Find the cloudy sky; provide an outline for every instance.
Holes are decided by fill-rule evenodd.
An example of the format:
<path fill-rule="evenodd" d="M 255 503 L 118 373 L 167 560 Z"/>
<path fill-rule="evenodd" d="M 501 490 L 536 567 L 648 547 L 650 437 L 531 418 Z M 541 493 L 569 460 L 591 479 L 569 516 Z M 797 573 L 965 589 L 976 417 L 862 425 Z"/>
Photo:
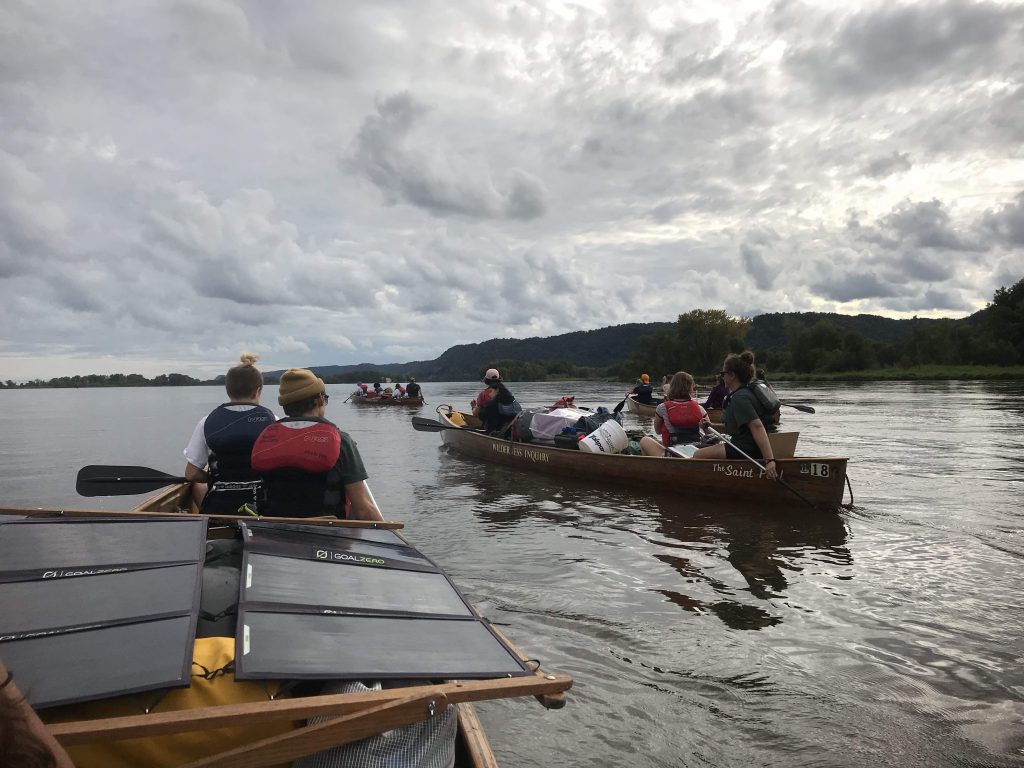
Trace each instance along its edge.
<path fill-rule="evenodd" d="M 633 321 L 665 320 L 695 308 L 722 308 L 747 317 L 767 311 L 824 311 L 955 318 L 982 308 L 996 289 L 1024 276 L 1024 4 L 1005 2 L 602 1 L 472 0 L 81 2 L 2 0 L 0 15 L 0 380 L 92 373 L 221 373 L 247 348 L 262 354 L 261 368 L 432 359 L 452 345 L 502 337 L 545 336 Z"/>

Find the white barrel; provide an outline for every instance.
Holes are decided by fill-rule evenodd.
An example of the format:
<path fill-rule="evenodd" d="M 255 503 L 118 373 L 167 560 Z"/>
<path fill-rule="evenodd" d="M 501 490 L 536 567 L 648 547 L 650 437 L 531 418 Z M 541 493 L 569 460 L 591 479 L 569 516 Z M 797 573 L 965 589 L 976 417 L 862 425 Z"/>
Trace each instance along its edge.
<path fill-rule="evenodd" d="M 579 442 L 579 450 L 597 453 L 618 453 L 622 451 L 628 446 L 629 438 L 620 424 L 613 418 L 603 423 L 600 427 L 589 434 Z"/>

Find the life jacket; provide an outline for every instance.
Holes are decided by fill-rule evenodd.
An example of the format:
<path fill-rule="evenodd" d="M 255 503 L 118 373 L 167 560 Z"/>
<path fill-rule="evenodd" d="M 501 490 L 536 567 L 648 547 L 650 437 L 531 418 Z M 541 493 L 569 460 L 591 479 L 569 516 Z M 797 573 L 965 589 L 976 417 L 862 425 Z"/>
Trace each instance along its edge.
<path fill-rule="evenodd" d="M 664 403 L 668 418 L 662 422 L 662 442 L 666 447 L 683 443 L 696 441 L 700 439 L 699 425 L 703 417 L 700 405 L 695 401 L 691 399 L 681 401 L 665 399 Z"/>
<path fill-rule="evenodd" d="M 636 395 L 636 398 L 639 403 L 646 404 L 650 404 L 652 400 L 653 388 L 649 383 L 637 385 L 633 390 Z"/>
<path fill-rule="evenodd" d="M 346 516 L 345 496 L 339 463 L 341 452 L 341 433 L 335 424 L 317 417 L 290 417 L 276 422 L 261 433 L 252 450 L 252 467 L 262 476 L 264 499 L 260 506 L 260 514 L 285 517 Z"/>
<path fill-rule="evenodd" d="M 410 397 L 415 397 L 419 395 L 420 391 L 420 387 L 417 383 L 411 382 L 406 389 L 407 395 Z"/>
<path fill-rule="evenodd" d="M 206 513 L 235 514 L 244 504 L 254 505 L 260 489 L 259 475 L 252 469 L 250 461 L 252 446 L 266 427 L 274 423 L 275 417 L 272 411 L 260 405 L 226 403 L 217 407 L 206 419 L 204 426 L 204 438 L 210 450 L 209 461 L 210 488 L 202 503 L 202 511 Z"/>

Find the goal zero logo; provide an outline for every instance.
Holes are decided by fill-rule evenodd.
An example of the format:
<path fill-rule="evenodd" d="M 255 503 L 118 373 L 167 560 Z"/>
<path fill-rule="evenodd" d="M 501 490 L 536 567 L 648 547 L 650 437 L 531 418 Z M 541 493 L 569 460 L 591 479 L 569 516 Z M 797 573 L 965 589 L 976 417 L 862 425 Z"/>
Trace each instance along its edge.
<path fill-rule="evenodd" d="M 385 566 L 386 562 L 383 558 L 354 554 L 346 552 L 340 552 L 329 550 L 319 549 L 315 551 L 315 559 L 333 562 L 346 562 L 355 564 Z"/>

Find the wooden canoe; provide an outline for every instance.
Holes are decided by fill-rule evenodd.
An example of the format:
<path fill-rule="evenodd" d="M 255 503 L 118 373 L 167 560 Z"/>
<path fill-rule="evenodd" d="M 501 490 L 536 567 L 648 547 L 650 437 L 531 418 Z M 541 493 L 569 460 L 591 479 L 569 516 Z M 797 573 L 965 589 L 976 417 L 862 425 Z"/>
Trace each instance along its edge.
<path fill-rule="evenodd" d="M 645 404 L 638 402 L 636 394 L 628 394 L 626 399 L 628 411 L 642 416 L 653 417 L 655 414 L 657 405 L 663 401 L 659 398 L 655 398 L 655 401 L 650 404 Z"/>
<path fill-rule="evenodd" d="M 0 693 L 17 703 L 36 737 L 51 751 L 59 768 L 70 768 L 74 765 L 65 748 L 117 740 L 205 732 L 262 722 L 302 721 L 313 716 L 335 716 L 331 722 L 352 721 L 336 727 L 302 726 L 282 736 L 273 736 L 202 758 L 189 766 L 264 766 L 275 765 L 393 728 L 428 716 L 422 705 L 410 720 L 411 701 L 446 702 L 456 706 L 458 723 L 455 767 L 460 768 L 497 768 L 498 763 L 473 706 L 473 701 L 532 696 L 549 709 L 564 707 L 564 692 L 572 686 L 572 678 L 536 670 L 531 676 L 488 680 L 461 680 L 353 694 L 294 696 L 252 703 L 209 706 L 196 710 L 152 712 L 125 717 L 108 717 L 48 723 L 46 710 L 36 714 L 25 702 L 13 684 Z M 172 485 L 127 511 L 20 508 L 0 509 L 1 516 L 130 517 L 194 514 L 190 484 Z M 362 521 L 343 521 L 313 518 L 300 520 L 305 524 L 374 526 Z M 209 538 L 232 533 L 228 528 L 214 528 L 216 517 L 211 520 Z M 492 625 L 493 629 L 524 662 L 528 659 Z M 0 643 L 0 682 L 5 677 Z M 401 524 L 385 523 L 381 527 L 400 528 Z"/>
<path fill-rule="evenodd" d="M 584 481 L 607 482 L 649 489 L 659 489 L 719 500 L 778 507 L 798 507 L 810 504 L 817 508 L 836 509 L 842 505 L 846 486 L 847 458 L 824 456 L 780 458 L 777 465 L 785 483 L 767 481 L 759 467 L 747 460 L 687 459 L 593 453 L 535 443 L 521 443 L 487 435 L 474 428 L 480 424 L 471 414 L 460 413 L 461 426 L 451 419 L 456 411 L 446 404 L 437 407 L 440 431 L 444 444 L 466 456 L 523 470 L 574 477 Z"/>
<path fill-rule="evenodd" d="M 415 407 L 422 406 L 424 402 L 422 395 L 415 397 L 367 397 L 352 395 L 350 401 L 354 404 L 362 406 L 380 406 L 389 407 L 394 406 L 403 407 Z"/>

